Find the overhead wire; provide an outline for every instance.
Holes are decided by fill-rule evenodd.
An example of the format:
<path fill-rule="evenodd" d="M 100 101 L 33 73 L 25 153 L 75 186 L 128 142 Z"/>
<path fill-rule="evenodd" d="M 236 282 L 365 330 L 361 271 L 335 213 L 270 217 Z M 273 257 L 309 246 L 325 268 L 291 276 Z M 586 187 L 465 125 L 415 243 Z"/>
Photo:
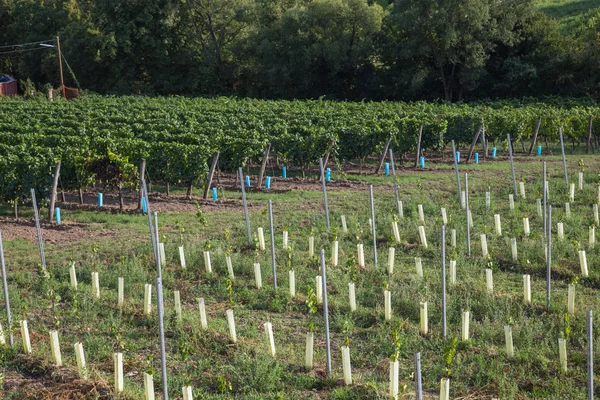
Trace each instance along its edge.
<path fill-rule="evenodd" d="M 67 61 L 64 55 L 65 54 L 61 52 L 62 59 L 63 59 L 68 69 L 71 74 L 76 85 L 79 90 L 83 90 L 82 89 L 74 73 L 74 72 Z"/>
<path fill-rule="evenodd" d="M 40 48 L 23 49 L 8 51 L 0 52 L 0 55 L 11 54 L 27 52 L 37 50 L 48 49 L 48 47 L 38 47 Z"/>
<path fill-rule="evenodd" d="M 12 48 L 21 46 L 25 46 L 37 44 L 42 44 L 52 42 L 56 42 L 56 39 L 50 39 L 48 40 L 33 42 L 24 43 L 11 45 L 6 45 L 0 46 L 0 49 L 7 48 Z"/>
<path fill-rule="evenodd" d="M 57 47 L 54 45 L 43 46 L 43 44 L 56 43 L 58 39 L 50 39 L 47 40 L 32 42 L 10 45 L 6 45 L 0 46 L 0 49 L 13 49 L 6 51 L 0 51 L 0 56 L 4 55 L 14 54 L 38 50 L 53 48 Z M 73 71 L 65 57 L 61 51 L 61 57 L 64 61 L 75 82 L 76 85 L 81 91 L 81 87 Z M 29 48 L 25 48 L 25 46 L 30 46 L 33 45 L 40 45 L 37 47 Z"/>

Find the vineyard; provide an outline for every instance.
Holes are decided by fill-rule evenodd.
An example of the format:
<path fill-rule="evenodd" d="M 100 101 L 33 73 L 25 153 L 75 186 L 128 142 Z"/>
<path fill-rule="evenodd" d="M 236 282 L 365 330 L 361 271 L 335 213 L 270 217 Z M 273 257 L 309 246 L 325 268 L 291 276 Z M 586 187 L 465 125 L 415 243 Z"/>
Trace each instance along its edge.
<path fill-rule="evenodd" d="M 395 103 L 356 103 L 321 101 L 269 101 L 227 98 L 206 99 L 87 96 L 75 102 L 24 101 L 16 99 L 0 99 L 0 198 L 12 202 L 28 195 L 29 188 L 35 187 L 42 196 L 50 185 L 54 163 L 61 159 L 61 185 L 64 190 L 81 189 L 96 180 L 114 187 L 135 186 L 135 169 L 141 159 L 146 159 L 149 178 L 155 182 L 192 187 L 205 183 L 209 163 L 215 152 L 220 151 L 219 170 L 231 171 L 261 158 L 268 143 L 283 165 L 305 169 L 330 152 L 332 161 L 338 165 L 351 160 L 363 160 L 368 156 L 381 153 L 387 142 L 399 156 L 416 150 L 418 136 L 422 124 L 422 147 L 428 152 L 442 151 L 452 139 L 459 148 L 469 145 L 475 132 L 483 126 L 488 141 L 506 150 L 506 135 L 510 134 L 516 150 L 523 149 L 536 131 L 548 142 L 557 143 L 560 127 L 567 143 L 585 143 L 590 131 L 600 132 L 600 121 L 589 118 L 600 114 L 599 107 L 566 101 L 555 105 L 540 103 L 494 102 L 473 104 Z M 590 135 L 590 145 L 598 148 L 599 135 Z M 119 172 L 107 173 L 107 165 L 119 165 Z"/>
<path fill-rule="evenodd" d="M 600 394 L 596 372 L 599 364 L 600 250 L 598 243 L 600 188 L 597 117 L 600 108 L 578 104 L 505 103 L 495 102 L 477 104 L 292 102 L 248 100 L 88 96 L 70 103 L 0 99 L 0 244 L 4 300 L 0 300 L 0 396 L 4 399 L 181 399 L 479 399 L 592 399 Z M 211 200 L 190 191 L 206 183 L 213 160 L 221 172 Z M 258 185 L 259 167 L 270 151 L 269 179 Z M 56 201 L 55 223 L 36 207 Z M 120 213 L 115 191 L 124 192 L 130 209 Z M 48 195 L 54 184 L 65 190 L 67 197 Z M 471 146 L 481 157 L 466 162 Z M 61 164 L 58 182 L 53 179 L 58 160 Z M 559 131 L 567 150 L 562 157 Z M 18 202 L 19 219 L 10 215 Z M 480 146 L 484 136 L 489 155 Z M 414 165 L 419 146 L 420 166 Z M 328 157 L 330 169 L 320 163 Z"/>

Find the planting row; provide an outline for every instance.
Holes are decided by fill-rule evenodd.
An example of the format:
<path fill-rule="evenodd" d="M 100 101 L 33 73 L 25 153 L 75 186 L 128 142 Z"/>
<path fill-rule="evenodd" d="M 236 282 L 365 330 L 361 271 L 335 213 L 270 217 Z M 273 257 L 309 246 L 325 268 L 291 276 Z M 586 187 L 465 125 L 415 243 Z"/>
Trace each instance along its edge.
<path fill-rule="evenodd" d="M 4 99 L 0 100 L 0 199 L 13 201 L 27 197 L 32 186 L 42 195 L 49 191 L 54 164 L 61 159 L 60 186 L 66 190 L 82 189 L 96 181 L 118 189 L 135 185 L 140 159 L 146 159 L 147 180 L 191 187 L 206 183 L 209 163 L 213 158 L 217 167 L 229 170 L 276 155 L 283 165 L 305 168 L 318 163 L 319 156 L 336 163 L 365 158 L 391 148 L 399 155 L 416 150 L 419 145 L 427 151 L 443 149 L 453 139 L 458 147 L 469 146 L 476 132 L 486 147 L 488 141 L 501 150 L 506 149 L 506 133 L 510 134 L 514 142 L 521 141 L 523 150 L 534 146 L 523 142 L 543 137 L 556 143 L 561 128 L 566 141 L 585 142 L 593 149 L 597 121 L 591 117 L 598 115 L 598 108 L 574 103 L 557 106 L 540 103 L 491 102 L 474 104 L 394 103 L 355 103 L 320 101 L 289 102 L 223 98 L 207 99 L 119 97 L 88 96 L 77 101 L 51 103 Z"/>

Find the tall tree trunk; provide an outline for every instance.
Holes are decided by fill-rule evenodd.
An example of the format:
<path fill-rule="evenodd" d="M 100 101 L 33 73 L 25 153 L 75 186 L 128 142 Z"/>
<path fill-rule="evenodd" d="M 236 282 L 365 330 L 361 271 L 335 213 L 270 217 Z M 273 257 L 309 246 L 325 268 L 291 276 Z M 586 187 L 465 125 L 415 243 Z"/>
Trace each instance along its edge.
<path fill-rule="evenodd" d="M 49 210 L 49 214 L 48 218 L 51 223 L 54 221 L 54 211 L 57 193 L 57 189 L 59 176 L 60 171 L 61 161 L 58 161 L 55 167 L 54 174 L 53 182 L 50 197 Z"/>
<path fill-rule="evenodd" d="M 188 199 L 191 198 L 192 194 L 192 190 L 193 184 L 191 183 L 189 183 L 186 194 L 186 196 Z"/>
<path fill-rule="evenodd" d="M 209 171 L 207 182 L 203 196 L 204 199 L 208 199 L 209 194 L 214 174 L 219 157 L 219 151 L 216 151 L 213 157 L 213 158 Z"/>
<path fill-rule="evenodd" d="M 453 93 L 453 87 L 454 76 L 456 68 L 456 64 L 454 64 L 453 63 L 451 72 L 449 77 L 446 76 L 445 72 L 443 67 L 440 67 L 440 71 L 445 94 L 445 100 L 450 101 L 452 101 Z"/>
<path fill-rule="evenodd" d="M 170 192 L 170 184 L 167 180 L 166 185 L 166 195 L 169 196 Z"/>
<path fill-rule="evenodd" d="M 14 202 L 14 216 L 17 221 L 18 219 L 18 199 L 15 199 Z"/>
<path fill-rule="evenodd" d="M 79 187 L 78 190 L 79 204 L 82 205 L 84 204 L 83 196 L 83 192 L 81 187 Z"/>

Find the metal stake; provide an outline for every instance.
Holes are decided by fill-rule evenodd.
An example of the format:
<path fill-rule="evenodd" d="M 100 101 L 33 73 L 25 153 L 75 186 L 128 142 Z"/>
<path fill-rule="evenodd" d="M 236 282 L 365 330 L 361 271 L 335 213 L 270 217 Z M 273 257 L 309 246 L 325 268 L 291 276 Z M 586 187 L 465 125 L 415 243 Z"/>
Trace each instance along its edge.
<path fill-rule="evenodd" d="M 459 205 L 462 206 L 461 193 L 461 188 L 457 162 L 456 158 L 456 154 L 455 143 L 453 139 L 452 141 L 452 152 L 454 163 L 454 167 L 457 183 Z"/>
<path fill-rule="evenodd" d="M 547 231 L 547 193 L 546 172 L 546 163 L 544 160 L 543 165 L 543 225 L 544 237 L 546 237 Z"/>
<path fill-rule="evenodd" d="M 471 254 L 470 232 L 469 217 L 469 201 L 468 180 L 468 175 L 469 174 L 465 173 L 465 199 L 466 221 L 466 227 L 467 233 L 466 237 L 467 241 L 467 248 L 468 256 L 472 255 Z"/>
<path fill-rule="evenodd" d="M 330 230 L 330 223 L 328 205 L 326 187 L 325 177 L 324 174 L 323 159 L 321 157 L 319 160 L 320 166 L 321 178 L 322 188 L 324 199 L 324 204 L 326 215 L 326 221 L 328 233 Z"/>
<path fill-rule="evenodd" d="M 242 167 L 239 167 L 239 174 L 241 187 L 243 204 L 246 222 L 248 239 L 248 244 L 252 246 L 252 236 L 249 217 L 246 196 L 245 187 Z"/>
<path fill-rule="evenodd" d="M 566 185 L 567 185 L 567 189 L 569 188 L 569 184 L 568 179 L 566 161 L 564 147 L 564 143 L 563 139 L 562 128 L 559 128 L 559 135 L 561 147 L 562 157 L 563 167 Z"/>
<path fill-rule="evenodd" d="M 593 390 L 594 386 L 593 359 L 593 331 L 592 310 L 588 310 L 586 315 L 587 325 L 588 356 L 588 400 L 593 400 L 594 396 Z"/>
<path fill-rule="evenodd" d="M 514 199 L 517 199 L 518 197 L 517 187 L 516 182 L 514 165 L 513 158 L 512 145 L 511 141 L 510 134 L 507 134 L 507 136 L 509 152 L 510 161 L 512 176 L 513 183 Z"/>
<path fill-rule="evenodd" d="M 6 308 L 8 324 L 8 327 L 10 335 L 10 344 L 12 348 L 14 346 L 14 342 L 12 328 L 12 324 L 10 306 L 8 287 L 6 269 L 5 265 L 5 261 L 3 247 L 2 235 L 0 230 L 0 259 L 2 271 L 3 284 L 4 290 L 4 296 Z"/>
<path fill-rule="evenodd" d="M 33 204 L 35 219 L 39 250 L 40 252 L 41 261 L 44 271 L 45 271 L 47 267 L 45 257 L 44 249 L 43 244 L 42 233 L 40 223 L 40 221 L 35 192 L 35 189 L 31 189 L 32 200 Z"/>
<path fill-rule="evenodd" d="M 377 242 L 376 237 L 375 216 L 374 206 L 373 189 L 373 185 L 369 185 L 370 202 L 371 210 L 372 229 L 373 243 L 374 265 L 376 267 L 378 266 L 377 255 Z"/>
<path fill-rule="evenodd" d="M 151 243 L 152 243 L 155 261 L 159 258 L 158 247 L 155 239 L 154 229 L 152 221 L 152 217 L 149 200 L 149 196 L 145 179 L 142 180 L 143 190 L 143 195 L 145 196 L 146 200 L 148 223 L 151 239 Z"/>
<path fill-rule="evenodd" d="M 551 299 L 551 241 L 552 243 L 551 236 L 551 224 L 552 206 L 548 204 L 548 228 L 546 238 L 547 236 L 547 308 L 550 309 Z"/>
<path fill-rule="evenodd" d="M 165 335 L 164 332 L 164 307 L 162 285 L 162 277 L 160 257 L 156 257 L 156 263 L 158 275 L 157 280 L 157 300 L 159 323 L 160 349 L 161 351 L 161 371 L 163 387 L 163 399 L 168 400 L 167 370 L 166 363 Z M 154 211 L 155 242 L 159 244 L 158 223 L 158 213 Z"/>
<path fill-rule="evenodd" d="M 272 265 L 273 279 L 273 283 L 274 289 L 277 289 L 277 278 L 276 267 L 275 248 L 274 239 L 275 235 L 273 227 L 272 201 L 268 200 L 269 223 L 270 227 L 271 241 L 271 251 Z"/>
<path fill-rule="evenodd" d="M 400 216 L 400 210 L 399 197 L 398 186 L 396 176 L 395 165 L 393 153 L 392 149 L 389 149 L 390 160 L 391 162 L 392 173 L 394 181 L 394 187 L 396 200 L 396 204 L 398 215 L 398 219 Z"/>
<path fill-rule="evenodd" d="M 442 266 L 441 264 L 442 269 L 441 273 L 442 279 L 442 332 L 444 340 L 445 340 L 447 336 L 446 315 L 446 264 L 445 255 L 446 251 L 445 246 L 445 227 L 443 224 L 441 227 L 441 248 Z"/>
<path fill-rule="evenodd" d="M 422 394 L 422 389 L 421 368 L 421 361 L 420 352 L 416 352 L 418 353 L 415 353 L 415 384 L 416 400 L 421 400 L 423 399 Z"/>
<path fill-rule="evenodd" d="M 327 365 L 328 376 L 332 376 L 331 353 L 330 343 L 329 322 L 328 307 L 327 288 L 327 284 L 325 258 L 324 249 L 321 249 L 321 258 L 322 280 L 323 302 L 324 315 L 325 323 L 326 343 Z"/>

